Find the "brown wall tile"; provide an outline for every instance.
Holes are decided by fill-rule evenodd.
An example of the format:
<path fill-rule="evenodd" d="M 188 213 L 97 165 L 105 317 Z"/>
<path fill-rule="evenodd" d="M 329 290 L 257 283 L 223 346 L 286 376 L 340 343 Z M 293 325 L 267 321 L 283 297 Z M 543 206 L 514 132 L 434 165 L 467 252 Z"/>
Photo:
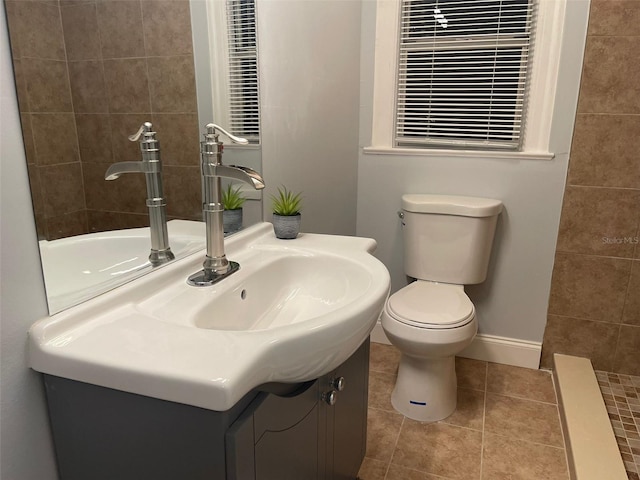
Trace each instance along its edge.
<path fill-rule="evenodd" d="M 108 114 L 76 114 L 75 118 L 78 137 L 79 150 L 82 162 L 111 163 L 113 159 L 112 138 L 111 133 L 110 118 Z"/>
<path fill-rule="evenodd" d="M 8 26 L 11 51 L 12 57 L 14 60 L 19 59 L 23 56 L 20 47 L 21 16 L 19 14 L 19 1 L 5 0 L 4 5 L 5 5 L 6 19 Z"/>
<path fill-rule="evenodd" d="M 58 216 L 51 217 L 47 219 L 47 239 L 51 240 L 88 233 L 86 212 L 84 209 L 76 212 L 73 212 Z"/>
<path fill-rule="evenodd" d="M 18 99 L 19 109 L 20 112 L 26 112 L 30 111 L 28 98 L 27 82 L 23 72 L 22 61 L 21 59 L 14 59 L 13 64 L 15 84 L 16 84 L 16 91 Z"/>
<path fill-rule="evenodd" d="M 43 60 L 26 58 L 22 60 L 23 74 L 25 75 L 30 112 L 72 112 L 72 107 L 70 89 L 66 62 L 54 60 Z"/>
<path fill-rule="evenodd" d="M 599 257 L 557 252 L 555 261 L 549 307 L 549 314 L 560 315 L 614 323 L 621 323 L 622 310 L 631 268 L 631 260 L 603 257 Z"/>
<path fill-rule="evenodd" d="M 618 324 L 598 322 L 549 314 L 544 336 L 541 363 L 542 368 L 553 368 L 553 353 L 560 353 L 582 357 L 590 358 L 595 369 L 607 371 L 611 369 L 620 327 Z"/>
<path fill-rule="evenodd" d="M 633 237 L 638 227 L 638 220 L 637 213 L 640 209 L 640 190 L 618 189 L 594 187 L 577 187 L 567 186 L 565 190 L 557 247 L 557 251 L 631 258 L 633 257 L 635 245 L 625 240 Z"/>
<path fill-rule="evenodd" d="M 69 62 L 68 66 L 72 93 L 74 111 L 77 113 L 107 113 L 109 109 L 104 78 L 103 65 L 101 61 L 89 61 Z"/>
<path fill-rule="evenodd" d="M 171 165 L 198 166 L 200 163 L 198 114 L 153 114 L 153 125 L 161 145 L 162 159 L 164 165 Z"/>
<path fill-rule="evenodd" d="M 12 5 L 11 20 L 14 30 L 13 38 L 17 37 L 21 56 L 42 59 L 65 60 L 64 42 L 59 10 L 58 6 L 42 2 L 19 1 Z"/>
<path fill-rule="evenodd" d="M 33 133 L 31 123 L 31 114 L 22 113 L 20 116 L 21 120 L 21 128 L 22 132 L 26 158 L 28 164 L 36 164 L 36 157 L 33 137 Z"/>
<path fill-rule="evenodd" d="M 631 325 L 640 326 L 640 260 L 635 260 L 632 266 L 631 275 L 624 307 L 623 316 L 623 323 Z M 638 350 L 638 360 L 640 363 L 640 350 Z"/>
<path fill-rule="evenodd" d="M 58 164 L 80 162 L 74 116 L 70 113 L 52 114 L 32 114 L 32 123 L 37 163 L 39 166 Z"/>
<path fill-rule="evenodd" d="M 85 209 L 85 202 L 83 188 L 83 182 L 81 164 L 78 162 L 56 165 L 39 167 L 40 176 L 45 207 L 45 214 L 48 218 Z"/>
<path fill-rule="evenodd" d="M 153 112 L 168 112 L 197 113 L 197 106 L 193 57 L 189 56 L 153 57 L 148 58 L 149 76 L 149 84 L 151 96 L 151 101 Z"/>
<path fill-rule="evenodd" d="M 97 232 L 132 228 L 145 227 L 149 227 L 149 218 L 148 214 L 139 214 L 101 211 L 87 210 L 88 224 L 89 232 Z"/>
<path fill-rule="evenodd" d="M 87 210 L 134 213 L 147 214 L 146 199 L 146 185 L 144 175 L 135 173 L 124 174 L 115 180 L 106 181 L 104 176 L 110 164 L 90 163 L 84 163 L 83 168 L 86 202 Z"/>
<path fill-rule="evenodd" d="M 145 59 L 117 59 L 115 60 L 104 60 L 104 66 L 105 78 L 109 102 L 109 108 L 111 113 L 141 113 L 150 112 L 151 108 L 149 100 L 149 86 L 147 80 L 147 65 Z"/>
<path fill-rule="evenodd" d="M 571 153 L 571 160 L 568 178 L 568 183 L 572 185 L 584 185 L 635 188 L 640 190 L 640 163 L 637 158 L 640 150 L 640 136 L 636 133 L 640 131 L 640 115 L 588 114 L 577 114 Z"/>
<path fill-rule="evenodd" d="M 588 31 L 590 35 L 640 35 L 640 9 L 636 0 L 591 0 L 589 23 Z"/>
<path fill-rule="evenodd" d="M 96 4 L 96 0 L 59 0 L 59 1 L 61 8 L 72 7 L 80 5 L 92 4 Z"/>
<path fill-rule="evenodd" d="M 61 9 L 67 60 L 71 61 L 86 60 L 93 60 L 101 58 L 101 48 L 98 27 L 96 7 L 95 3 L 85 3 Z"/>
<path fill-rule="evenodd" d="M 201 177 L 200 172 L 200 167 L 163 166 L 164 192 L 167 202 L 167 215 L 188 218 L 200 218 L 202 210 Z"/>
<path fill-rule="evenodd" d="M 640 64 L 637 60 L 637 53 L 640 49 L 640 36 L 635 37 L 588 37 L 587 39 L 578 112 L 583 113 L 640 113 L 640 83 L 636 81 L 640 73 Z"/>
<path fill-rule="evenodd" d="M 636 326 L 628 326 L 622 325 L 620 332 L 619 339 L 615 354 L 614 367 L 615 372 L 636 376 L 640 376 L 640 327 Z"/>
<path fill-rule="evenodd" d="M 39 168 L 34 164 L 28 164 L 28 172 L 31 194 L 33 209 L 35 214 L 39 214 L 44 215 L 45 210 L 40 179 L 39 172 Z"/>
<path fill-rule="evenodd" d="M 145 54 L 140 0 L 97 0 L 97 14 L 100 36 L 102 44 L 102 54 L 103 58 L 143 57 Z"/>
<path fill-rule="evenodd" d="M 141 160 L 141 154 L 138 142 L 132 142 L 128 140 L 129 136 L 137 132 L 140 127 L 143 123 L 151 120 L 151 114 L 111 114 L 110 121 L 112 136 L 113 158 L 115 162 Z"/>
<path fill-rule="evenodd" d="M 142 0 L 142 6 L 145 42 L 148 56 L 188 55 L 192 53 L 192 45 L 191 26 L 189 1 L 181 0 Z"/>

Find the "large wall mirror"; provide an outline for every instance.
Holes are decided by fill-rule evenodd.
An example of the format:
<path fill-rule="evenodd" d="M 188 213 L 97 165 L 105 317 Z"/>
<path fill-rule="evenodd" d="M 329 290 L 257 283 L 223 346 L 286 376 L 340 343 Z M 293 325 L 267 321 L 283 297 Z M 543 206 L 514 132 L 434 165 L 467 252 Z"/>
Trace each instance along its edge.
<path fill-rule="evenodd" d="M 127 140 L 144 122 L 152 122 L 161 145 L 165 197 L 171 247 L 179 257 L 202 248 L 202 225 L 188 221 L 201 221 L 201 185 L 199 143 L 204 124 L 213 121 L 252 141 L 247 147 L 226 147 L 224 163 L 244 165 L 261 171 L 257 61 L 254 0 L 60 0 L 33 2 L 5 0 L 28 169 L 51 315 L 153 269 L 146 261 L 150 245 L 144 229 L 149 225 L 144 174 L 126 174 L 114 181 L 104 181 L 105 171 L 114 162 L 140 160 L 139 144 Z M 244 226 L 262 220 L 261 195 L 247 191 Z"/>

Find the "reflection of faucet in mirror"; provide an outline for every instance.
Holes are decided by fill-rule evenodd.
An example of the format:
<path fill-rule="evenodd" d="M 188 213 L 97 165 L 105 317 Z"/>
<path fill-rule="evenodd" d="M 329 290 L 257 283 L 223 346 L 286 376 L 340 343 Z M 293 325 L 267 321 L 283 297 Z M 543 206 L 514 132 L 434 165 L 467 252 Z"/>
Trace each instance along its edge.
<path fill-rule="evenodd" d="M 237 166 L 224 166 L 222 162 L 223 144 L 219 139 L 218 131 L 224 134 L 234 143 L 245 144 L 249 142 L 245 139 L 234 136 L 215 124 L 210 123 L 205 126 L 207 131 L 204 135 L 204 140 L 201 144 L 202 172 L 204 179 L 204 199 L 203 210 L 206 227 L 206 256 L 203 266 L 203 270 L 192 275 L 188 279 L 189 284 L 195 286 L 207 286 L 216 283 L 239 269 L 239 263 L 228 261 L 224 252 L 223 211 L 221 193 L 221 177 L 231 178 L 245 182 L 257 190 L 262 190 L 265 186 L 264 181 L 259 173 L 247 167 Z"/>
<path fill-rule="evenodd" d="M 145 122 L 136 133 L 128 137 L 131 142 L 139 141 L 142 154 L 142 161 L 129 161 L 112 164 L 105 174 L 105 180 L 114 180 L 124 173 L 145 173 L 147 189 L 147 197 L 146 204 L 149 210 L 151 246 L 151 252 L 149 256 L 149 261 L 154 267 L 174 259 L 175 257 L 170 248 L 169 243 L 165 210 L 166 204 L 163 194 L 162 173 L 162 166 L 160 156 L 160 146 L 150 122 Z"/>

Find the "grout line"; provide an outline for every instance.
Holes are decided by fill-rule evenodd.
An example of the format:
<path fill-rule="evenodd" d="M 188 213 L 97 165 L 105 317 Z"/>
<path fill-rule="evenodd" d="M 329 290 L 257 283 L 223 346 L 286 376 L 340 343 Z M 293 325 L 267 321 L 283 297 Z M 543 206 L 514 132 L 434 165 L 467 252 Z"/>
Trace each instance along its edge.
<path fill-rule="evenodd" d="M 489 366 L 489 362 L 486 362 L 485 371 L 485 381 L 484 392 L 483 407 L 482 428 L 481 439 L 480 472 L 480 479 L 482 479 L 483 471 L 484 445 L 485 447 L 485 430 L 486 412 L 487 406 L 488 388 Z"/>
<path fill-rule="evenodd" d="M 497 395 L 514 399 L 538 403 L 539 404 L 554 406 L 557 406 L 557 403 L 553 403 L 527 398 L 510 395 L 505 394 L 501 393 L 491 392 L 486 392 L 491 394 L 492 395 Z"/>
<path fill-rule="evenodd" d="M 400 428 L 399 428 L 395 443 L 392 450 L 390 459 L 385 472 L 384 479 L 386 480 L 394 454 L 398 444 L 402 429 L 404 425 L 406 419 L 407 418 L 403 416 L 403 417 Z"/>

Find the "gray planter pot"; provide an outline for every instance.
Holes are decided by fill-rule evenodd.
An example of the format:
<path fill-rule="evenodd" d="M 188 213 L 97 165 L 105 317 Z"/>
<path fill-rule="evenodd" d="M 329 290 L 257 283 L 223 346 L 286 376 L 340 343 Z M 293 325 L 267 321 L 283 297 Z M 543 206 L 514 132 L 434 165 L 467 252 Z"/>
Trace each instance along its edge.
<path fill-rule="evenodd" d="M 297 215 L 288 216 L 284 216 L 273 214 L 272 222 L 274 227 L 274 231 L 277 238 L 282 239 L 295 239 L 300 231 L 301 215 L 299 212 Z"/>
<path fill-rule="evenodd" d="M 243 218 L 243 212 L 242 208 L 238 208 L 240 209 L 226 210 L 223 211 L 223 223 L 224 233 L 233 233 L 240 230 L 242 228 Z"/>

